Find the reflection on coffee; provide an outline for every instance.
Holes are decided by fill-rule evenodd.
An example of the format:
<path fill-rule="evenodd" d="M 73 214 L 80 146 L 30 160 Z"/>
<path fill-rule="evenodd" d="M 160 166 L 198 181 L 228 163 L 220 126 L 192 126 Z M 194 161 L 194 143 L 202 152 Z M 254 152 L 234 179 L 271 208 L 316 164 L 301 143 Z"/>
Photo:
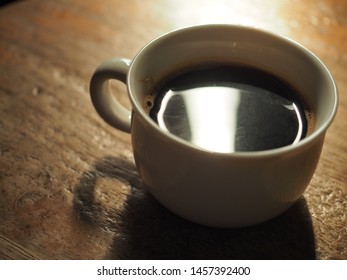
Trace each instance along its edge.
<path fill-rule="evenodd" d="M 296 91 L 287 84 L 274 76 L 261 70 L 244 66 L 230 65 L 210 65 L 185 71 L 165 81 L 156 90 L 154 100 L 151 105 L 150 115 L 158 124 L 160 128 L 192 143 L 197 146 L 211 151 L 229 153 L 237 151 L 258 151 L 278 148 L 296 143 L 307 134 L 308 122 L 305 111 L 307 108 Z"/>

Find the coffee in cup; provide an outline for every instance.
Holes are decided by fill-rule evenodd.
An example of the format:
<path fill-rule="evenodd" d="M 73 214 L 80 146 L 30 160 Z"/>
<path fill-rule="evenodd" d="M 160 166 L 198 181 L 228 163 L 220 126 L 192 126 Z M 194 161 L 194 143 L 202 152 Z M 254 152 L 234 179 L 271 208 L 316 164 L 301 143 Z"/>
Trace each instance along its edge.
<path fill-rule="evenodd" d="M 152 93 L 145 98 L 145 106 L 151 117 L 162 129 L 194 144 L 201 148 L 207 149 L 211 151 L 228 153 L 246 151 L 259 151 L 273 149 L 295 144 L 311 132 L 314 126 L 313 114 L 301 95 L 291 85 L 272 74 L 260 69 L 251 66 L 213 62 L 201 62 L 197 65 L 190 65 L 178 70 L 155 86 Z"/>
<path fill-rule="evenodd" d="M 124 132 L 130 133 L 135 162 L 144 185 L 159 202 L 174 213 L 188 220 L 205 225 L 219 227 L 240 227 L 254 225 L 278 216 L 296 202 L 306 189 L 315 171 L 323 145 L 327 129 L 331 124 L 337 111 L 338 97 L 336 86 L 328 69 L 316 55 L 294 41 L 259 29 L 242 26 L 217 24 L 190 27 L 173 31 L 158 37 L 141 49 L 133 59 L 114 58 L 101 63 L 92 76 L 90 90 L 92 102 L 97 112 L 107 123 Z M 108 84 L 112 78 L 125 82 L 132 109 L 128 111 L 111 93 Z"/>

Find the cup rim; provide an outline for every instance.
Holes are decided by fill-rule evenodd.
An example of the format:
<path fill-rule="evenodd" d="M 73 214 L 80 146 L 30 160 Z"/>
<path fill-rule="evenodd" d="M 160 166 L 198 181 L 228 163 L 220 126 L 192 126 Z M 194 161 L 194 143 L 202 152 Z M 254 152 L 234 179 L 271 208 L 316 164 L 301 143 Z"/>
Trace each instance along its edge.
<path fill-rule="evenodd" d="M 321 135 L 325 133 L 333 121 L 337 113 L 339 99 L 337 86 L 329 70 L 319 57 L 299 43 L 285 36 L 266 30 L 256 27 L 232 24 L 202 24 L 175 29 L 159 36 L 149 42 L 138 52 L 132 61 L 128 73 L 126 82 L 131 103 L 134 111 L 146 120 L 147 124 L 151 126 L 157 133 L 188 148 L 201 152 L 226 157 L 243 157 L 248 158 L 278 155 L 294 151 L 299 149 L 318 139 Z M 145 111 L 141 104 L 138 103 L 134 97 L 131 81 L 131 77 L 133 74 L 136 63 L 135 63 L 142 55 L 145 50 L 156 45 L 169 36 L 173 36 L 178 33 L 204 29 L 208 29 L 210 28 L 231 28 L 248 31 L 256 32 L 272 38 L 286 43 L 299 50 L 314 59 L 323 69 L 327 78 L 332 85 L 334 90 L 333 94 L 334 102 L 332 109 L 326 121 L 317 129 L 316 129 L 309 135 L 297 143 L 277 148 L 267 150 L 249 151 L 221 152 L 209 150 L 198 146 L 173 134 L 164 131 L 153 121 Z"/>

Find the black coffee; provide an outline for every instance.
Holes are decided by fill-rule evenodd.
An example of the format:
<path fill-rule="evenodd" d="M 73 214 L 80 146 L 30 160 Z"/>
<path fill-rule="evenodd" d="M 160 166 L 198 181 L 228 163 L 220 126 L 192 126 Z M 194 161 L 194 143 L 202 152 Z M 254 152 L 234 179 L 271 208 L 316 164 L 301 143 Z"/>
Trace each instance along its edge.
<path fill-rule="evenodd" d="M 308 123 L 305 111 L 307 108 L 296 91 L 286 83 L 272 75 L 261 70 L 244 66 L 232 65 L 210 65 L 184 71 L 163 83 L 156 89 L 154 100 L 147 102 L 150 107 L 150 115 L 162 129 L 193 143 L 199 147 L 213 151 L 228 153 L 238 151 L 256 151 L 272 149 L 296 143 L 307 134 Z"/>

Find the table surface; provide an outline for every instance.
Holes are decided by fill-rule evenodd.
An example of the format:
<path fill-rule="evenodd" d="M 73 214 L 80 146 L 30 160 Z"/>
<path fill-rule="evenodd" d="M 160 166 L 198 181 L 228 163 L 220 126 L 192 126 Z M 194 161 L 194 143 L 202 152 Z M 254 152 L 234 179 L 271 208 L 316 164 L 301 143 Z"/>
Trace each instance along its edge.
<path fill-rule="evenodd" d="M 0 11 L 0 259 L 347 259 L 347 161 L 347 0 L 299 0 L 295 1 L 259 0 L 235 1 L 138 0 L 124 1 L 64 0 L 50 1 L 28 0 L 5 5 Z M 89 95 L 89 80 L 97 65 L 102 61 L 116 56 L 132 58 L 143 45 L 160 34 L 185 26 L 205 23 L 229 23 L 255 26 L 292 38 L 317 54 L 329 68 L 335 79 L 340 93 L 339 111 L 327 134 L 320 161 L 314 176 L 306 191 L 296 204 L 279 217 L 257 226 L 239 229 L 215 229 L 194 224 L 177 217 L 159 204 L 143 187 L 134 163 L 129 135 L 114 129 L 103 122 L 92 106 Z M 111 86 L 129 108 L 124 85 L 115 81 Z"/>

